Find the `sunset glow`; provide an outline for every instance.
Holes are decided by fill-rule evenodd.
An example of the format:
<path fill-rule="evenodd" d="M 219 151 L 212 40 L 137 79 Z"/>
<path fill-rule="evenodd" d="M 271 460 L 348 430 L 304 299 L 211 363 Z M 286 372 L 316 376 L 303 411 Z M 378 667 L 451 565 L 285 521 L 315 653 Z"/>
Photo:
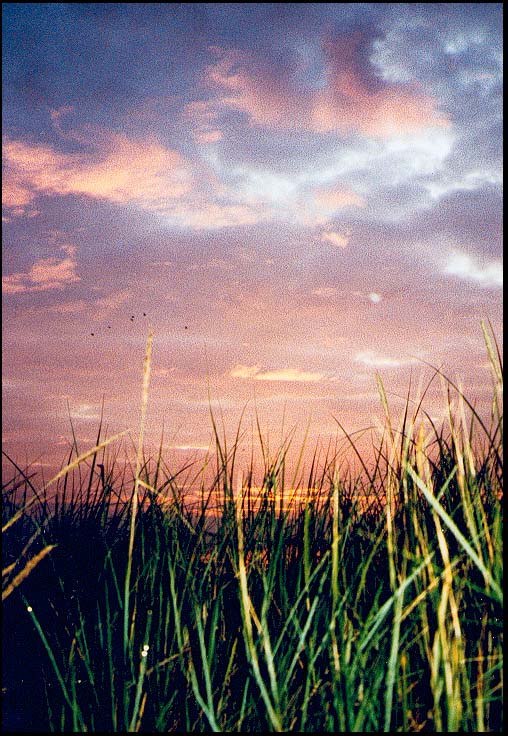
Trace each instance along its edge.
<path fill-rule="evenodd" d="M 181 464 L 212 445 L 211 411 L 233 441 L 241 419 L 248 464 L 252 447 L 259 449 L 256 420 L 274 452 L 294 427 L 296 453 L 305 436 L 310 452 L 345 438 L 336 420 L 349 432 L 377 426 L 383 413 L 375 378 L 379 373 L 395 415 L 405 406 L 410 379 L 414 396 L 427 385 L 436 366 L 460 385 L 479 411 L 488 411 L 493 387 L 480 322 L 488 319 L 499 342 L 502 328 L 502 30 L 501 4 L 315 3 L 202 4 L 18 4 L 4 5 L 3 264 L 3 447 L 20 466 L 48 472 L 63 462 L 72 446 L 71 422 L 81 451 L 94 444 L 101 415 L 109 435 L 131 428 L 134 441 L 139 423 L 143 355 L 149 327 L 155 332 L 146 442 L 155 453 L 163 433 L 164 448 Z M 441 385 L 436 380 L 426 398 L 426 410 L 432 417 L 445 417 Z"/>

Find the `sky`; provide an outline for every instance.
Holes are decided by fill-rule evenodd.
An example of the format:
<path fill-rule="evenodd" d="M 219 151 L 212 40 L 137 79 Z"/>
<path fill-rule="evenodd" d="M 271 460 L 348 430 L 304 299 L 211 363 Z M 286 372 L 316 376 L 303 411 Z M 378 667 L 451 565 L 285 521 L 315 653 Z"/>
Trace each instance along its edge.
<path fill-rule="evenodd" d="M 498 341 L 502 337 L 502 7 L 500 3 L 179 3 L 8 3 L 3 5 L 3 448 L 17 463 L 48 474 L 66 458 L 74 432 L 81 452 L 93 445 L 103 406 L 107 434 L 128 429 L 135 444 L 139 422 L 143 359 L 149 327 L 154 333 L 147 439 L 155 448 L 161 439 L 174 464 L 204 457 L 212 436 L 210 411 L 233 440 L 240 423 L 249 443 L 259 427 L 273 452 L 293 429 L 297 448 L 306 432 L 309 449 L 344 439 L 338 422 L 350 433 L 378 426 L 382 412 L 375 377 L 379 373 L 395 415 L 402 410 L 409 387 L 425 386 L 435 365 L 460 385 L 479 408 L 488 406 L 493 387 L 479 321 L 490 319 Z M 433 382 L 426 404 L 430 416 L 442 417 L 443 403 L 439 381 Z"/>

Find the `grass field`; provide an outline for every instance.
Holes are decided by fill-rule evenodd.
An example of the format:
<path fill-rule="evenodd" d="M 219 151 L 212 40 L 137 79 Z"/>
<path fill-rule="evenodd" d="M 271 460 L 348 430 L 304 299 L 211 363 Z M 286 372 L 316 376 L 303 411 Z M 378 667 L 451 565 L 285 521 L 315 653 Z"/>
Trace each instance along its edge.
<path fill-rule="evenodd" d="M 254 485 L 252 468 L 240 466 L 236 442 L 228 447 L 215 426 L 214 480 L 190 498 L 181 485 L 184 475 L 167 467 L 161 455 L 146 459 L 142 449 L 149 384 L 151 337 L 145 359 L 141 425 L 136 466 L 131 478 L 115 463 L 114 440 L 102 440 L 82 457 L 73 456 L 57 477 L 40 488 L 18 467 L 3 490 L 3 707 L 5 731 L 182 731 L 195 732 L 500 731 L 502 727 L 502 455 L 501 362 L 495 343 L 484 328 L 493 381 L 492 415 L 485 421 L 451 382 L 444 378 L 448 418 L 439 428 L 426 416 L 424 400 L 415 410 L 409 400 L 401 420 L 393 424 L 384 390 L 379 380 L 380 400 L 386 419 L 385 430 L 368 463 L 350 442 L 362 470 L 356 477 L 339 468 L 334 457 L 310 464 L 305 482 L 296 489 L 287 484 L 284 446 L 271 457 L 261 446 L 263 481 Z"/>

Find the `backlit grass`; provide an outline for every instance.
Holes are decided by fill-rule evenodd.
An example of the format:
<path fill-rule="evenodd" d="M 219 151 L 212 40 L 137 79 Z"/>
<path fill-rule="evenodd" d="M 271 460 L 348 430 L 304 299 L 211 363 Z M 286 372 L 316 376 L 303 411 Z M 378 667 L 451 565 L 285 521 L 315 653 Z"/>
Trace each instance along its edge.
<path fill-rule="evenodd" d="M 253 484 L 253 467 L 242 467 L 237 455 L 238 441 L 228 448 L 211 420 L 216 439 L 215 479 L 205 486 L 205 471 L 193 470 L 198 493 L 188 496 L 180 469 L 169 469 L 161 455 L 148 459 L 143 456 L 144 419 L 149 389 L 151 336 L 145 359 L 141 424 L 136 467 L 130 479 L 111 453 L 119 438 L 103 439 L 99 430 L 97 446 L 69 463 L 41 489 L 17 466 L 3 491 L 3 597 L 4 729 L 22 731 L 276 731 L 500 731 L 502 724 L 502 455 L 501 363 L 488 332 L 484 330 L 494 380 L 491 419 L 483 420 L 456 387 L 445 378 L 448 418 L 439 428 L 425 413 L 424 401 L 413 411 L 410 403 L 395 427 L 381 381 L 378 388 L 386 419 L 385 431 L 368 464 L 350 439 L 363 471 L 354 477 L 340 468 L 334 457 L 312 462 L 304 483 L 288 488 L 285 469 L 287 444 L 270 457 L 259 434 L 264 471 L 262 483 Z"/>

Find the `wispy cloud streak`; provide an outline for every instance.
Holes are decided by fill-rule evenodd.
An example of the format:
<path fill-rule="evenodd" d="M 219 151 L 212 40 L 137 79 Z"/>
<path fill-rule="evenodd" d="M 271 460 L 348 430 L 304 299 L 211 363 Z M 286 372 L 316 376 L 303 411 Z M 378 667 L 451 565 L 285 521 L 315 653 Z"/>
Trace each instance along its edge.
<path fill-rule="evenodd" d="M 272 370 L 263 370 L 258 366 L 237 365 L 230 373 L 231 377 L 235 378 L 250 379 L 265 381 L 300 382 L 316 382 L 320 381 L 324 378 L 324 374 L 317 372 L 308 372 L 293 368 L 287 368 Z"/>

